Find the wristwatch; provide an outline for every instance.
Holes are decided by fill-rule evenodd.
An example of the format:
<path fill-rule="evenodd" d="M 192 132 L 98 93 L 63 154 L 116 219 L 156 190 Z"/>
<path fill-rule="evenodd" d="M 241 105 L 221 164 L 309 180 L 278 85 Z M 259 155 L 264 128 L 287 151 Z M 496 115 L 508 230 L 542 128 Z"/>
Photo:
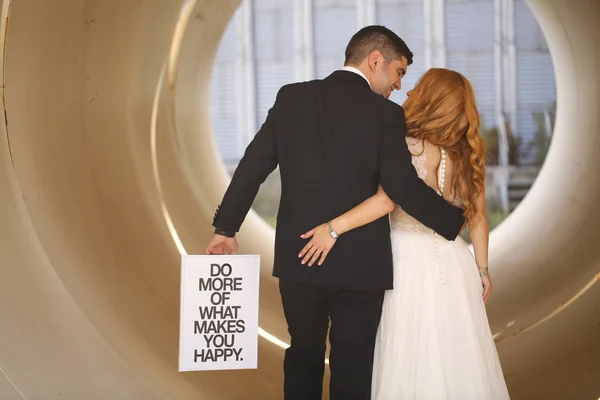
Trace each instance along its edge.
<path fill-rule="evenodd" d="M 328 221 L 327 224 L 328 229 L 330 234 L 333 239 L 337 239 L 339 236 L 338 234 L 332 226 L 331 223 L 331 221 Z"/>

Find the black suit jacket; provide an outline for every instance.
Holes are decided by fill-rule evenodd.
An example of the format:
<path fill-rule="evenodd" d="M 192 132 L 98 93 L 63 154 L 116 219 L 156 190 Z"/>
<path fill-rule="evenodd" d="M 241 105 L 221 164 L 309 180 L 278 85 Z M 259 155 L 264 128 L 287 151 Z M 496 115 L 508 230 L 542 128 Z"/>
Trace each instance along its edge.
<path fill-rule="evenodd" d="M 344 213 L 376 193 L 379 182 L 390 198 L 407 212 L 448 240 L 455 240 L 464 222 L 461 210 L 451 205 L 417 177 L 405 139 L 406 131 L 403 108 L 371 91 L 368 82 L 359 75 L 348 71 L 336 71 L 325 79 L 288 85 L 281 88 L 264 124 L 246 149 L 214 218 L 213 226 L 230 232 L 238 231 L 253 202 L 259 187 L 279 164 L 282 190 L 277 220 L 275 247 L 274 277 L 352 290 L 392 289 L 393 275 L 389 220 L 387 215 L 369 224 L 346 233 L 340 237 L 322 267 L 301 265 L 298 254 L 308 240 L 300 239 L 301 234 Z"/>

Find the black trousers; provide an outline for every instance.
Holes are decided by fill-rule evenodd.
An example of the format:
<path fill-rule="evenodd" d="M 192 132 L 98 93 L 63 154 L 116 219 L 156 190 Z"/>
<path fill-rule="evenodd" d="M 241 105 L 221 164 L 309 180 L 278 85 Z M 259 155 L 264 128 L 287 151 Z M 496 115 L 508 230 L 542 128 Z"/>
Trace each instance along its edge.
<path fill-rule="evenodd" d="M 330 319 L 330 368 L 331 372 L 330 391 L 330 400 L 369 400 L 371 396 L 371 387 L 374 349 L 384 295 L 384 291 L 353 291 L 330 288 L 280 279 L 280 291 L 291 340 L 291 346 L 286 350 L 284 364 L 284 400 L 318 400 L 322 399 L 323 378 L 325 363 L 326 341 Z"/>

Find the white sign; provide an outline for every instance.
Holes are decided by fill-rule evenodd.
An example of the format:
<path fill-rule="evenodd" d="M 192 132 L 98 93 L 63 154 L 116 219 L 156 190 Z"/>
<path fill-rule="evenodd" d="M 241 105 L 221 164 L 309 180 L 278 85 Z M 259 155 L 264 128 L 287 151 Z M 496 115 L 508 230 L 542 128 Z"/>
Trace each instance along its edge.
<path fill-rule="evenodd" d="M 179 371 L 225 370 L 240 369 L 256 369 L 258 354 L 258 319 L 260 255 L 183 255 L 182 260 Z"/>

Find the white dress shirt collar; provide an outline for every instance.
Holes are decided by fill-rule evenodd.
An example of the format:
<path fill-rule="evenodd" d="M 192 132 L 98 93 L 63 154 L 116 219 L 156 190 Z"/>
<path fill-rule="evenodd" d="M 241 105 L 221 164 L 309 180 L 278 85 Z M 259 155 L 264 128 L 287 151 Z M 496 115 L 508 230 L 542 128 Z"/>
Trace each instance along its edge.
<path fill-rule="evenodd" d="M 371 83 L 369 81 L 365 75 L 358 69 L 354 67 L 350 66 L 345 66 L 340 70 L 343 70 L 355 73 L 359 75 L 365 79 L 371 88 L 372 89 Z"/>

